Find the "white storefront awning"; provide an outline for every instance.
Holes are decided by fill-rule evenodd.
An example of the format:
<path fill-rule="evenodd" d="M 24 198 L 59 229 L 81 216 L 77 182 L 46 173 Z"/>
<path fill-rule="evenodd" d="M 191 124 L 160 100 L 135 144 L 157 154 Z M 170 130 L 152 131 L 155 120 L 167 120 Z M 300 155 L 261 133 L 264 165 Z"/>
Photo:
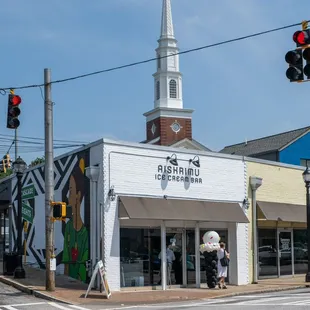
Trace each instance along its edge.
<path fill-rule="evenodd" d="M 203 221 L 248 223 L 249 221 L 243 210 L 238 203 L 222 202 L 217 202 L 197 200 L 166 199 L 162 198 L 152 198 L 136 197 L 120 196 L 119 213 L 119 218 L 139 219 L 160 220 L 175 220 L 198 221 L 205 222 Z"/>

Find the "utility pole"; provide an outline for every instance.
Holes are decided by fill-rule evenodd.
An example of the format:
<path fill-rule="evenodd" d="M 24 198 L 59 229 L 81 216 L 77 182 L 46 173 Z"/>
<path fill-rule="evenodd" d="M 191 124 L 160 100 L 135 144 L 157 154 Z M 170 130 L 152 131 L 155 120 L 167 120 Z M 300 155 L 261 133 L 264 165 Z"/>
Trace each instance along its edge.
<path fill-rule="evenodd" d="M 51 268 L 51 263 L 54 256 L 54 246 L 53 241 L 54 227 L 52 222 L 53 210 L 50 204 L 53 200 L 54 196 L 54 180 L 53 137 L 53 105 L 51 97 L 51 69 L 44 69 L 44 97 L 45 131 L 45 229 L 46 237 L 45 241 L 46 253 L 46 291 L 55 291 L 55 272 Z"/>
<path fill-rule="evenodd" d="M 17 134 L 17 127 L 15 130 L 14 145 L 15 143 L 15 162 L 17 160 L 18 156 L 18 149 Z"/>

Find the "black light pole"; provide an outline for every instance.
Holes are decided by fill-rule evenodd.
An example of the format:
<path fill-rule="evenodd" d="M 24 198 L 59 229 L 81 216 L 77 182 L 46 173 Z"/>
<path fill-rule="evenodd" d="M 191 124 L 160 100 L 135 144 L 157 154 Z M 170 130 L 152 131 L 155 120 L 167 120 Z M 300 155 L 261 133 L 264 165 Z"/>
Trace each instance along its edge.
<path fill-rule="evenodd" d="M 306 196 L 307 216 L 307 240 L 308 258 L 308 270 L 305 279 L 306 282 L 310 282 L 310 190 L 309 192 L 310 186 L 310 170 L 308 166 L 305 171 L 302 173 L 306 188 Z"/>
<path fill-rule="evenodd" d="M 14 272 L 14 278 L 25 278 L 26 274 L 22 264 L 22 229 L 23 231 L 22 222 L 22 177 L 24 172 L 27 167 L 25 162 L 24 162 L 19 156 L 13 164 L 13 169 L 16 174 L 17 178 L 17 184 L 18 190 L 17 194 L 18 210 L 17 227 L 18 233 L 17 244 L 18 264 Z"/>

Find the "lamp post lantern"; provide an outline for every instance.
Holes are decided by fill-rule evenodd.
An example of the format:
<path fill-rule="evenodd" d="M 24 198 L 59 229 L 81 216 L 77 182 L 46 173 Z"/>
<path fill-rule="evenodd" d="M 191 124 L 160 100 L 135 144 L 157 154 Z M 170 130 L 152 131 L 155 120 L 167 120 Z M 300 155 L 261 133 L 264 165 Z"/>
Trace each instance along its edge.
<path fill-rule="evenodd" d="M 305 171 L 304 171 L 302 175 L 305 183 L 306 189 L 306 197 L 307 217 L 307 239 L 308 259 L 308 270 L 305 279 L 306 282 L 310 282 L 310 238 L 310 190 L 309 192 L 310 186 L 310 170 L 308 166 L 307 167 Z"/>
<path fill-rule="evenodd" d="M 18 265 L 14 272 L 14 278 L 25 278 L 25 271 L 22 264 L 22 228 L 23 230 L 22 223 L 22 178 L 23 174 L 27 167 L 26 163 L 24 162 L 22 158 L 18 157 L 13 164 L 13 171 L 16 173 L 17 181 L 18 192 L 17 193 L 18 209 L 17 228 L 18 233 L 17 242 Z"/>

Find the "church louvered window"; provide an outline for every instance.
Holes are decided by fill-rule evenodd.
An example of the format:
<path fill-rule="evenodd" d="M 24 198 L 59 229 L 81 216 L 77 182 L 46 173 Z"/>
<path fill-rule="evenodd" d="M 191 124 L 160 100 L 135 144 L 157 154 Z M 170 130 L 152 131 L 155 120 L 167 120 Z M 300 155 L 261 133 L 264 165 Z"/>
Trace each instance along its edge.
<path fill-rule="evenodd" d="M 160 81 L 157 81 L 156 84 L 156 100 L 159 100 L 160 98 Z"/>
<path fill-rule="evenodd" d="M 170 98 L 177 98 L 177 83 L 176 81 L 172 79 L 173 80 L 170 80 L 169 84 Z"/>

